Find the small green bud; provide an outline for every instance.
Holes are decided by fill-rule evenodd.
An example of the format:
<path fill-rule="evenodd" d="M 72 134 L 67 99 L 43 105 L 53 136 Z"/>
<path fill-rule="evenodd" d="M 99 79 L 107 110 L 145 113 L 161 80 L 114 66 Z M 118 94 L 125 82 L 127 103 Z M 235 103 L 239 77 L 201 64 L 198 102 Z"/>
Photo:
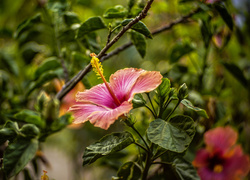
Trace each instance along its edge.
<path fill-rule="evenodd" d="M 188 95 L 188 88 L 185 83 L 183 84 L 182 84 L 178 90 L 178 95 L 177 95 L 179 99 L 180 100 L 181 100 L 185 99 Z"/>
<path fill-rule="evenodd" d="M 43 115 L 46 120 L 46 122 L 50 124 L 51 123 L 58 118 L 59 114 L 59 111 L 60 103 L 58 99 L 52 99 L 46 104 L 48 105 L 44 108 Z"/>
<path fill-rule="evenodd" d="M 136 108 L 145 106 L 146 102 L 141 94 L 136 94 L 133 99 L 132 101 L 133 105 L 133 108 Z"/>
<path fill-rule="evenodd" d="M 131 114 L 127 116 L 122 116 L 121 118 L 124 123 L 129 127 L 130 127 L 134 126 L 135 122 L 136 122 L 133 116 L 131 116 Z"/>
<path fill-rule="evenodd" d="M 109 22 L 108 27 L 109 31 L 112 31 L 112 24 L 110 23 Z"/>
<path fill-rule="evenodd" d="M 38 109 L 38 111 L 43 111 L 44 107 L 46 106 L 50 99 L 50 98 L 46 92 L 42 91 L 38 96 L 36 105 Z"/>

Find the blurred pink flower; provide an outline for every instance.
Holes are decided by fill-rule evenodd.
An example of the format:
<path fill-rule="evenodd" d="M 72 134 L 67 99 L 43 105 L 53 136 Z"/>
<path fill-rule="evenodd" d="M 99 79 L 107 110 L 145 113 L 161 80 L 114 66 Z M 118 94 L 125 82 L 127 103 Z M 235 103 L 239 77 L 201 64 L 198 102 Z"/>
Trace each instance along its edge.
<path fill-rule="evenodd" d="M 250 167 L 249 155 L 244 155 L 241 146 L 235 144 L 239 135 L 230 127 L 228 126 L 226 127 L 219 127 L 212 130 L 207 131 L 204 136 L 205 143 L 207 147 L 198 151 L 195 160 L 193 161 L 193 165 L 198 168 L 198 173 L 202 180 L 239 180 L 246 176 L 249 171 Z"/>
<path fill-rule="evenodd" d="M 85 88 L 82 82 L 79 82 L 71 91 L 67 93 L 67 94 L 62 100 L 60 104 L 59 116 L 61 116 L 65 114 L 66 112 L 67 114 L 68 109 L 73 105 L 76 103 L 74 98 L 78 91 L 84 91 L 85 89 Z M 54 82 L 54 85 L 57 92 L 59 92 L 62 88 L 64 84 L 64 81 L 62 80 L 56 79 L 52 82 Z"/>
<path fill-rule="evenodd" d="M 213 3 L 221 1 L 222 0 L 206 0 L 205 2 L 208 4 L 213 4 Z"/>
<path fill-rule="evenodd" d="M 154 71 L 146 71 L 141 69 L 129 68 L 119 70 L 110 76 L 110 83 L 106 82 L 93 87 L 90 89 L 83 92 L 78 92 L 76 96 L 76 101 L 81 103 L 74 105 L 69 109 L 73 114 L 75 118 L 74 123 L 83 123 L 89 121 L 96 126 L 104 129 L 108 129 L 118 118 L 124 114 L 129 112 L 132 108 L 132 101 L 135 94 L 139 93 L 148 92 L 153 90 L 158 87 L 161 83 L 162 76 L 160 72 Z"/>

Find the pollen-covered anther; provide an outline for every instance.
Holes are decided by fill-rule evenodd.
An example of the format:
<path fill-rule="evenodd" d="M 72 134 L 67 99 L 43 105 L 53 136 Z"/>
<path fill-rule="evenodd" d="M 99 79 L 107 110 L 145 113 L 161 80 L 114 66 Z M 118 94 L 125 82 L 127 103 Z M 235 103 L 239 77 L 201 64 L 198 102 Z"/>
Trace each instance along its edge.
<path fill-rule="evenodd" d="M 223 170 L 223 166 L 219 164 L 218 164 L 214 166 L 213 171 L 216 173 L 221 173 Z"/>

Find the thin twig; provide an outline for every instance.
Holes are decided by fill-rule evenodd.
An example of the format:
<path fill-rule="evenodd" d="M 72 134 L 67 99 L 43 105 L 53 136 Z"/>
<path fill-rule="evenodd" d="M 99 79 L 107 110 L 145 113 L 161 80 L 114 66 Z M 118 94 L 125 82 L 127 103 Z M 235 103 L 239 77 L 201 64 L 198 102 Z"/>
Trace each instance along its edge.
<path fill-rule="evenodd" d="M 110 43 L 110 39 L 112 34 L 112 31 L 110 29 L 109 32 L 107 39 L 107 43 L 106 44 Z"/>
<path fill-rule="evenodd" d="M 173 108 L 172 110 L 165 119 L 167 121 L 176 109 L 179 105 L 181 101 L 180 99 L 179 99 L 175 107 L 174 106 L 174 110 Z"/>
<path fill-rule="evenodd" d="M 136 142 L 134 142 L 134 144 L 141 148 L 145 151 L 148 152 L 148 150 L 140 144 Z"/>
<path fill-rule="evenodd" d="M 194 15 L 195 14 L 199 12 L 200 12 L 200 8 L 197 8 L 197 9 L 190 13 L 185 16 L 184 16 L 177 20 L 172 22 L 171 23 L 160 28 L 153 31 L 152 32 L 151 34 L 154 35 L 156 35 L 162 32 L 169 30 L 174 26 L 181 23 L 188 22 L 187 19 Z M 119 47 L 112 51 L 102 58 L 102 62 L 103 61 L 110 58 L 111 57 L 128 48 L 132 46 L 134 44 L 131 42 L 129 42 Z"/>
<path fill-rule="evenodd" d="M 157 118 L 157 113 L 155 109 L 151 99 L 149 93 L 146 93 L 147 96 L 151 105 L 152 109 L 154 113 L 154 117 Z"/>
<path fill-rule="evenodd" d="M 150 151 L 150 149 L 147 143 L 139 132 L 134 126 L 130 126 L 137 134 L 139 136 L 146 146 L 146 147 L 148 150 L 149 153 Z"/>
<path fill-rule="evenodd" d="M 145 104 L 145 106 L 152 114 L 156 119 L 157 117 L 157 116 L 154 112 L 149 106 Z"/>
<path fill-rule="evenodd" d="M 147 4 L 142 12 L 134 19 L 128 24 L 107 44 L 98 55 L 97 58 L 98 58 L 102 61 L 104 61 L 115 55 L 128 48 L 132 46 L 134 44 L 131 42 L 129 42 L 119 47 L 107 54 L 105 54 L 110 47 L 116 42 L 117 42 L 120 37 L 135 24 L 141 20 L 141 19 L 145 18 L 150 7 L 153 2 L 153 0 L 149 0 Z M 76 75 L 69 81 L 65 84 L 61 90 L 57 93 L 56 97 L 60 100 L 72 89 L 73 89 L 76 84 L 91 70 L 91 64 L 88 64 L 83 70 L 79 71 L 77 75 Z M 199 8 L 187 15 L 163 27 L 156 30 L 151 33 L 152 35 L 156 35 L 164 31 L 169 30 L 175 25 L 182 23 L 187 21 L 188 18 L 197 13 L 201 10 Z"/>
<path fill-rule="evenodd" d="M 201 11 L 200 7 L 199 9 L 198 7 L 197 9 L 186 15 L 175 21 L 171 22 L 171 23 L 156 30 L 152 32 L 152 35 L 156 35 L 162 32 L 170 29 L 175 25 L 186 22 L 188 22 L 188 18 L 189 18 L 195 14 Z"/>
<path fill-rule="evenodd" d="M 109 43 L 105 46 L 97 56 L 98 59 L 101 59 L 112 45 L 116 43 L 122 36 L 127 30 L 128 30 L 135 24 L 147 16 L 147 12 L 148 12 L 154 0 L 149 0 L 144 8 L 140 14 L 131 21 L 125 26 L 122 29 Z M 56 98 L 60 100 L 72 89 L 73 89 L 76 84 L 91 70 L 91 64 L 88 64 L 85 69 L 82 70 L 74 77 L 67 83 L 63 86 L 62 90 L 57 93 Z"/>

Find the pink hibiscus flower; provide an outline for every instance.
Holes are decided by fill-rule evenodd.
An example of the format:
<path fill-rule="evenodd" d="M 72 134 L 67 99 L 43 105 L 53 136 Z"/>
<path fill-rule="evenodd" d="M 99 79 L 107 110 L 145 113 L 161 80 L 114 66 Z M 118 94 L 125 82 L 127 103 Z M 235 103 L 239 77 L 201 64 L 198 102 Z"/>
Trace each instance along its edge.
<path fill-rule="evenodd" d="M 214 4 L 213 3 L 221 1 L 222 0 L 206 0 L 206 3 L 210 4 Z"/>
<path fill-rule="evenodd" d="M 250 169 L 250 165 L 249 156 L 243 154 L 241 146 L 235 144 L 239 135 L 229 126 L 226 127 L 219 127 L 212 130 L 206 132 L 204 137 L 206 148 L 198 151 L 195 160 L 193 161 L 193 165 L 198 168 L 198 173 L 202 180 L 239 180 L 246 176 Z"/>
<path fill-rule="evenodd" d="M 69 109 L 73 114 L 75 118 L 74 123 L 83 123 L 89 121 L 96 126 L 104 129 L 108 129 L 119 117 L 129 112 L 132 108 L 132 102 L 133 98 L 136 93 L 150 92 L 156 88 L 161 84 L 162 75 L 156 71 L 147 71 L 140 69 L 132 68 L 128 68 L 119 70 L 110 76 L 110 83 L 106 82 L 106 81 L 102 73 L 102 67 L 100 67 L 99 60 L 93 56 L 92 61 L 94 58 L 96 65 L 94 65 L 94 70 L 103 79 L 104 83 L 95 86 L 90 89 L 83 92 L 78 92 L 76 96 L 76 101 L 81 103 L 74 105 Z"/>

